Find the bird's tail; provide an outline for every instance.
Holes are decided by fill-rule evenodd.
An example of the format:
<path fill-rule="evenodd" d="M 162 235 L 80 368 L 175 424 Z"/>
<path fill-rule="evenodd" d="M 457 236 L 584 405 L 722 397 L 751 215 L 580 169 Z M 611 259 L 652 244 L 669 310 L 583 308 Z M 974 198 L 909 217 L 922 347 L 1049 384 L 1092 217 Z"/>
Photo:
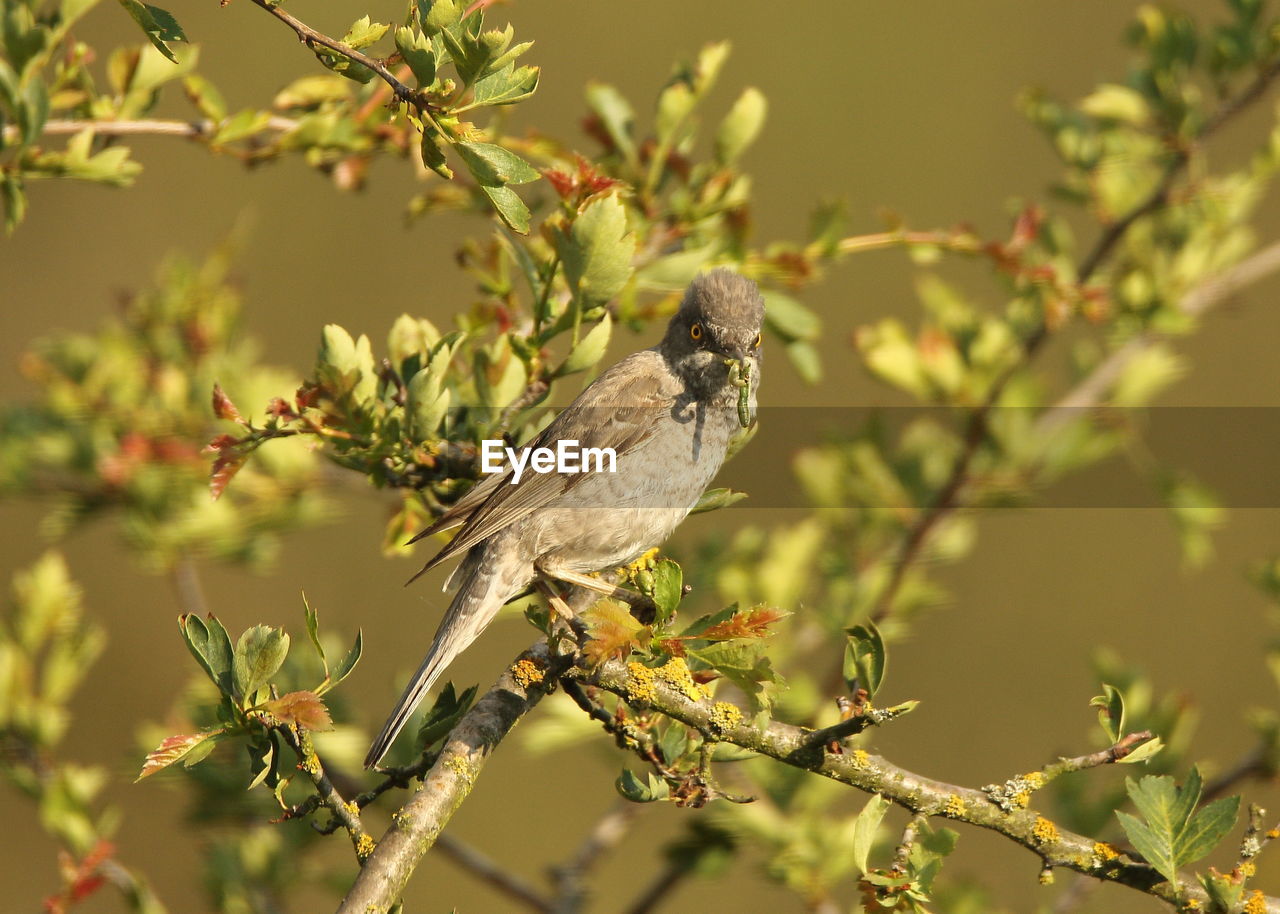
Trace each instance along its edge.
<path fill-rule="evenodd" d="M 475 640 L 488 625 L 508 597 L 512 587 L 519 583 L 507 579 L 514 577 L 511 569 L 497 568 L 486 560 L 484 545 L 474 548 L 464 560 L 465 570 L 459 587 L 437 630 L 431 647 L 372 744 L 364 762 L 366 769 L 376 766 L 434 683 L 453 660 Z"/>

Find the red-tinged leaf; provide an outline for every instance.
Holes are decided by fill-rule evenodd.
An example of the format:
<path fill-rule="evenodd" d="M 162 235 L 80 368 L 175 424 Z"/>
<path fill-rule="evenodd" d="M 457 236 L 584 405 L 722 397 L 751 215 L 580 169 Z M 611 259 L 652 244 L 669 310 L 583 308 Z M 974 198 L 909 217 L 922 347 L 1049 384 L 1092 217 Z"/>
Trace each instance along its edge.
<path fill-rule="evenodd" d="M 333 728 L 331 717 L 323 702 L 313 691 L 294 691 L 262 704 L 261 708 L 283 723 L 294 725 L 310 730 L 329 730 Z"/>
<path fill-rule="evenodd" d="M 142 769 L 135 783 L 185 758 L 209 740 L 219 737 L 226 731 L 219 729 L 191 735 L 176 735 L 165 738 L 157 748 L 147 755 Z"/>
<path fill-rule="evenodd" d="M 714 641 L 724 641 L 749 638 L 763 638 L 771 634 L 767 627 L 790 614 L 786 612 L 772 607 L 758 607 L 746 611 L 737 613 L 729 619 L 712 626 L 696 635 L 698 639 Z"/>
<path fill-rule="evenodd" d="M 589 638 L 582 651 L 591 665 L 597 665 L 608 658 L 628 655 L 635 647 L 642 647 L 647 641 L 652 631 L 635 619 L 624 605 L 612 600 L 605 600 L 597 604 L 581 616 L 587 624 Z"/>
<path fill-rule="evenodd" d="M 545 169 L 542 173 L 561 198 L 567 199 L 574 196 L 576 183 L 573 176 L 559 169 Z"/>
<path fill-rule="evenodd" d="M 1039 206 L 1029 206 L 1020 213 L 1015 221 L 1013 231 L 1008 246 L 1011 250 L 1020 252 L 1029 244 L 1037 238 L 1044 219 L 1044 212 Z"/>
<path fill-rule="evenodd" d="M 298 416 L 291 407 L 284 399 L 277 397 L 271 399 L 266 411 L 269 415 L 276 418 L 293 419 Z"/>
<path fill-rule="evenodd" d="M 212 393 L 212 409 L 217 418 L 233 421 L 242 424 L 246 424 L 244 419 L 235 405 L 222 389 L 220 385 L 215 383 Z"/>
<path fill-rule="evenodd" d="M 204 453 L 215 454 L 223 450 L 235 446 L 241 440 L 230 434 L 223 433 L 216 436 L 206 445 L 203 451 Z"/>
<path fill-rule="evenodd" d="M 220 497 L 231 480 L 242 467 L 247 459 L 247 454 L 235 452 L 221 454 L 214 462 L 210 478 L 210 490 L 212 499 L 216 500 Z"/>

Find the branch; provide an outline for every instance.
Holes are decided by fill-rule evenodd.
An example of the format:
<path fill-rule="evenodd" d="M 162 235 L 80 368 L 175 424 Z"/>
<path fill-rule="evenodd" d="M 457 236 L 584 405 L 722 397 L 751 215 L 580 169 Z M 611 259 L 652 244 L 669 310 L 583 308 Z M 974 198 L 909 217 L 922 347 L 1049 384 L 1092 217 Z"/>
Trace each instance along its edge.
<path fill-rule="evenodd" d="M 574 914 L 582 910 L 586 897 L 585 876 L 603 854 L 615 847 L 622 841 L 642 807 L 634 803 L 621 801 L 610 809 L 598 820 L 573 854 L 565 863 L 552 868 L 551 874 L 556 887 L 556 899 L 549 909 L 557 914 Z"/>
<path fill-rule="evenodd" d="M 644 694 L 646 706 L 714 738 L 849 785 L 869 793 L 877 793 L 914 814 L 940 816 L 995 831 L 1038 855 L 1046 869 L 1061 868 L 1130 887 L 1175 905 L 1194 898 L 1207 911 L 1209 898 L 1193 879 L 1180 879 L 1180 893 L 1149 865 L 1110 846 L 1061 828 L 1031 808 L 1015 808 L 1006 812 L 982 792 L 926 778 L 862 750 L 835 755 L 813 745 L 807 730 L 775 721 L 760 729 L 740 714 L 727 713 L 725 703 L 706 700 L 693 701 L 672 684 L 656 679 L 646 682 L 644 690 L 638 689 L 624 661 L 608 661 L 592 672 L 574 670 L 570 675 L 633 702 L 636 694 Z M 1114 748 L 1055 765 L 1087 767 L 1118 757 Z M 1280 914 L 1280 899 L 1264 898 L 1267 914 Z"/>
<path fill-rule="evenodd" d="M 417 792 L 392 817 L 392 825 L 378 842 L 338 910 L 340 914 L 381 914 L 388 911 L 395 903 L 422 856 L 432 847 L 453 814 L 469 793 L 490 755 L 514 725 L 547 693 L 545 682 L 552 686 L 571 663 L 571 658 L 555 655 L 543 640 L 521 654 L 492 687 L 456 725 Z"/>
<path fill-rule="evenodd" d="M 419 91 L 411 88 L 399 80 L 387 67 L 384 62 L 364 54 L 310 27 L 270 0 L 252 0 L 252 2 L 289 26 L 303 43 L 313 50 L 318 44 L 364 66 L 379 76 L 392 90 L 396 97 L 424 113 L 431 107 Z"/>
<path fill-rule="evenodd" d="M 1138 356 L 1166 339 L 1168 335 L 1148 330 L 1134 337 L 1115 350 L 1043 415 L 1037 422 L 1037 434 L 1044 435 L 1057 431 L 1080 411 L 1098 405 L 1119 379 L 1126 367 Z M 1221 274 L 1205 281 L 1190 291 L 1178 304 L 1178 310 L 1187 316 L 1198 317 L 1235 295 L 1241 290 L 1280 270 L 1280 242 L 1274 242 Z"/>
<path fill-rule="evenodd" d="M 172 136 L 200 139 L 207 139 L 213 136 L 221 126 L 220 122 L 208 118 L 190 121 L 157 119 L 121 120 L 53 119 L 45 122 L 40 131 L 45 135 L 74 135 L 90 129 L 98 136 L 139 136 L 143 135 Z M 269 117 L 266 123 L 267 128 L 284 133 L 297 128 L 297 120 L 274 115 Z M 10 125 L 4 127 L 1 135 L 6 143 L 16 142 L 19 137 L 18 127 Z"/>
<path fill-rule="evenodd" d="M 480 851 L 446 834 L 437 837 L 436 848 L 462 868 L 499 892 L 535 911 L 550 913 L 555 910 L 551 902 L 525 880 L 509 871 Z"/>
<path fill-rule="evenodd" d="M 953 465 L 952 471 L 932 502 L 909 529 L 889 578 L 875 604 L 872 619 L 879 622 L 888 616 L 907 573 L 919 557 L 931 531 L 959 505 L 960 495 L 982 443 L 987 437 L 988 418 L 1009 381 L 1031 361 L 1049 338 L 1049 329 L 1043 324 L 1025 340 L 1021 359 L 994 382 L 985 400 L 972 414 L 966 428 L 962 450 Z M 1141 218 L 1158 210 L 1167 202 L 1171 188 L 1191 160 L 1190 148 L 1181 148 L 1167 165 L 1158 184 L 1148 197 L 1107 228 L 1083 260 L 1077 272 L 1076 283 L 1082 285 L 1105 263 L 1129 229 Z M 1239 113 L 1261 97 L 1280 74 L 1280 59 L 1259 72 L 1254 81 L 1237 95 L 1224 102 L 1206 121 L 1193 143 L 1203 142 Z"/>

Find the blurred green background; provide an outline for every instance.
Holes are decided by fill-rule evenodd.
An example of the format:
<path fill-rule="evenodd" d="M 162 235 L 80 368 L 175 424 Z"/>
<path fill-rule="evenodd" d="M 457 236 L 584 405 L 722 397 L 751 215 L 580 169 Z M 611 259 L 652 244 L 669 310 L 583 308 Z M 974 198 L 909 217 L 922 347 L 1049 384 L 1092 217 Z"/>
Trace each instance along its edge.
<path fill-rule="evenodd" d="M 652 98 L 674 62 L 711 40 L 730 38 L 735 50 L 717 91 L 723 107 L 748 83 L 770 99 L 769 124 L 745 163 L 754 176 L 758 239 L 800 238 L 813 203 L 846 196 L 856 231 L 875 231 L 884 206 L 921 228 L 971 222 L 983 235 L 1004 235 L 1010 197 L 1041 196 L 1056 170 L 1048 148 L 1012 104 L 1018 90 L 1034 84 L 1073 100 L 1099 82 L 1122 79 L 1128 54 L 1119 37 L 1133 7 L 1116 0 L 854 3 L 825 0 L 787 6 L 726 2 L 572 3 L 524 1 L 489 13 L 537 42 L 529 61 L 543 66 L 543 85 L 514 121 L 581 142 L 582 88 L 589 78 L 608 80 L 637 102 Z M 1204 717 L 1193 754 L 1233 761 L 1253 744 L 1241 711 L 1276 699 L 1261 658 L 1265 605 L 1241 575 L 1245 564 L 1280 551 L 1280 508 L 1234 507 L 1217 541 L 1217 559 L 1203 571 L 1182 571 L 1173 527 L 1162 509 L 1096 508 L 986 511 L 974 557 L 939 574 L 955 599 L 922 620 L 893 656 L 894 697 L 924 702 L 911 720 L 878 733 L 873 748 L 906 767 L 943 780 L 979 786 L 1078 751 L 1093 716 L 1088 656 L 1101 644 L 1148 669 L 1159 686 L 1193 695 Z M 468 281 L 451 265 L 455 242 L 485 229 L 475 217 L 436 215 L 406 229 L 402 206 L 415 189 L 407 167 L 375 162 L 366 192 L 344 196 L 296 160 L 251 171 L 178 139 L 140 138 L 130 143 L 147 170 L 128 192 L 54 181 L 33 186 L 28 222 L 0 247 L 0 397 L 25 397 L 17 357 L 32 338 L 58 330 L 94 330 L 124 290 L 145 286 L 163 255 L 177 249 L 200 257 L 246 216 L 251 229 L 235 270 L 246 297 L 247 328 L 263 342 L 267 360 L 305 373 L 327 321 L 379 338 L 403 310 L 443 324 L 469 300 Z M 196 832 L 184 825 L 180 792 L 160 779 L 136 785 L 138 724 L 163 719 L 193 666 L 173 627 L 178 605 L 167 581 L 140 573 L 105 525 L 79 534 L 64 547 L 92 614 L 107 624 L 111 643 L 78 700 L 65 755 L 108 765 L 119 776 L 108 796 L 124 810 L 119 857 L 145 872 L 174 912 L 201 910 Z M 402 590 L 411 566 L 382 558 L 379 546 L 389 501 L 378 492 L 353 490 L 339 522 L 291 538 L 272 572 L 260 577 L 211 566 L 203 569 L 210 605 L 234 633 L 257 621 L 301 631 L 300 589 L 335 633 L 364 629 L 365 658 L 344 691 L 373 725 L 429 641 L 442 606 L 438 577 Z M 603 739 L 589 751 L 529 760 L 515 737 L 503 746 L 449 829 L 533 879 L 568 855 L 590 823 L 613 802 L 617 763 Z M 853 257 L 805 296 L 825 320 L 825 380 L 817 390 L 804 387 L 779 357 L 765 366 L 764 406 L 865 406 L 897 402 L 856 369 L 848 339 L 854 325 L 885 315 L 916 315 L 909 260 L 892 251 Z M 1273 278 L 1219 310 L 1183 348 L 1194 369 L 1165 396 L 1166 405 L 1279 407 L 1280 282 Z M 202 51 L 201 69 L 226 92 L 231 107 L 265 103 L 285 82 L 316 66 L 287 29 L 246 2 L 173 8 Z M 967 828 L 943 878 L 981 877 L 1008 911 L 1032 911 L 1053 897 L 1036 882 L 1037 860 L 1005 840 Z M 54 846 L 12 809 L 0 847 L 6 910 L 31 911 L 56 884 Z M 657 844 L 691 811 L 657 803 L 603 869 L 592 911 L 612 911 L 650 878 Z M 437 855 L 427 858 L 408 895 L 414 911 L 496 911 L 509 904 Z M 454 681 L 489 683 L 532 633 L 510 618 L 452 667 Z M 40 555 L 39 503 L 0 503 L 3 577 Z M 748 860 L 734 869 L 728 890 L 741 910 L 800 910 L 796 897 L 766 882 Z M 300 4 L 293 10 L 312 25 L 338 35 L 357 14 L 395 19 L 400 4 Z M 691 519 L 672 549 L 729 524 L 784 519 L 787 510 L 741 508 Z M 96 9 L 80 29 L 103 47 L 139 39 L 115 4 Z M 667 910 L 725 909 L 724 885 L 690 880 L 669 901 Z M 1079 911 L 1161 911 L 1151 900 L 1104 886 Z M 1274 99 L 1215 140 L 1215 154 L 1238 159 Z M 1274 476 L 1276 448 L 1261 447 L 1233 472 Z M 748 449 L 734 469 L 736 486 L 762 485 Z M 1251 784 L 1247 798 L 1280 808 L 1280 791 Z M 1272 198 L 1262 216 L 1267 236 L 1280 235 L 1280 209 Z M 787 449 L 766 423 L 752 448 Z M 618 333 L 613 356 L 654 342 Z M 1280 892 L 1280 878 L 1264 859 L 1261 889 Z M 335 866 L 350 866 L 343 840 L 333 840 Z M 1199 0 L 1181 6 L 1209 16 L 1220 4 Z M 1077 776 L 1120 779 L 1126 772 L 1108 769 Z M 113 910 L 105 892 L 85 910 Z M 319 897 L 300 901 L 297 910 L 322 909 Z"/>

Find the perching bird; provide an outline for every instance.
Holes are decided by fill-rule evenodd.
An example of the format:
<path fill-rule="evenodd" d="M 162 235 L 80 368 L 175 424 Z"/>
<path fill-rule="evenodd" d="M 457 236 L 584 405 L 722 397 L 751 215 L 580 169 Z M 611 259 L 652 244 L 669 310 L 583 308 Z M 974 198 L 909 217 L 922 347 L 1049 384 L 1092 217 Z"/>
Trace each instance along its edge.
<path fill-rule="evenodd" d="M 616 472 L 556 473 L 524 472 L 513 486 L 511 470 L 485 479 L 414 540 L 462 524 L 454 538 L 413 577 L 464 551 L 465 557 L 445 584 L 457 588 L 429 650 L 370 749 L 364 765 L 376 766 L 443 669 L 484 631 L 505 602 L 527 589 L 536 578 L 598 588 L 601 583 L 584 575 L 627 564 L 666 539 L 690 511 L 723 463 L 730 441 L 755 414 L 764 301 L 754 282 L 721 268 L 694 279 L 658 346 L 631 354 L 599 376 L 528 446 L 555 447 L 557 441 L 577 440 L 580 448 L 612 448 L 616 454 Z M 740 390 L 745 382 L 747 393 L 740 406 Z"/>

